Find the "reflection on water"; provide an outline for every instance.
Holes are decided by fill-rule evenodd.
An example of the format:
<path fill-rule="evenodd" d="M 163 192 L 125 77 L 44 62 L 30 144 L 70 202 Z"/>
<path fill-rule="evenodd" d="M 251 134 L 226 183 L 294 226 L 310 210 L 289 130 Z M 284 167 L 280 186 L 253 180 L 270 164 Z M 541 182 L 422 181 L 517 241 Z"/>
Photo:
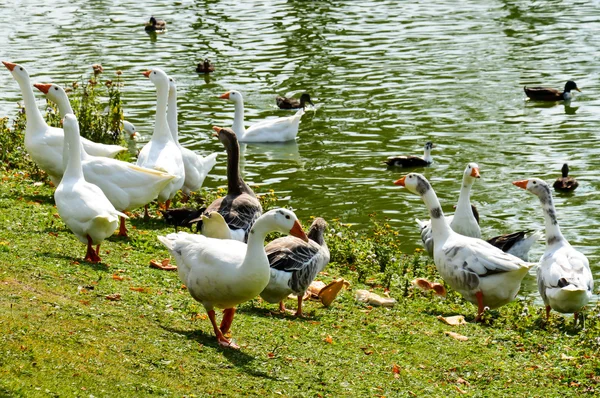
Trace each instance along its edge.
<path fill-rule="evenodd" d="M 166 7 L 159 1 L 137 2 L 129 0 L 94 2 L 93 8 L 78 0 L 7 2 L 0 16 L 0 59 L 23 63 L 32 74 L 32 80 L 67 84 L 88 73 L 92 63 L 102 63 L 107 74 L 120 69 L 126 82 L 123 94 L 126 116 L 146 138 L 152 133 L 155 108 L 155 88 L 139 73 L 151 66 L 163 67 L 178 83 L 182 142 L 201 153 L 223 152 L 206 184 L 208 188 L 224 185 L 226 159 L 221 144 L 210 136 L 212 125 L 231 126 L 234 107 L 217 97 L 233 88 L 244 94 L 247 124 L 286 114 L 274 108 L 274 96 L 309 92 L 320 108 L 303 116 L 297 142 L 287 146 L 243 145 L 242 166 L 247 182 L 271 188 L 304 219 L 311 215 L 341 219 L 365 229 L 371 212 L 389 217 L 402 236 L 400 243 L 407 253 L 420 245 L 415 219 L 428 217 L 420 199 L 391 183 L 406 171 L 388 169 L 380 162 L 392 154 L 421 154 L 424 141 L 437 142 L 433 166 L 420 170 L 432 183 L 445 211 L 451 212 L 458 195 L 462 173 L 467 162 L 478 162 L 483 176 L 473 189 L 472 201 L 479 208 L 484 236 L 544 226 L 538 199 L 512 186 L 511 181 L 536 176 L 550 181 L 559 176 L 562 164 L 567 161 L 581 185 L 573 196 L 556 195 L 557 215 L 565 236 L 589 257 L 597 274 L 600 240 L 594 232 L 600 227 L 598 188 L 598 118 L 600 103 L 596 51 L 600 46 L 600 4 L 592 2 L 574 4 L 562 1 L 533 2 L 522 0 L 493 2 L 444 0 L 424 3 L 371 0 L 359 2 L 323 1 L 307 3 L 302 1 L 230 2 L 213 1 L 177 2 Z M 523 85 L 562 85 L 571 78 L 585 91 L 568 104 L 525 101 Z M 21 96 L 16 83 L 5 70 L 0 71 L 0 115 L 12 115 Z M 168 21 L 168 33 L 149 37 L 142 27 L 151 14 Z M 194 67 L 207 56 L 217 68 L 212 75 L 197 75 Z M 532 258 L 538 258 L 543 251 L 543 244 L 534 247 Z"/>

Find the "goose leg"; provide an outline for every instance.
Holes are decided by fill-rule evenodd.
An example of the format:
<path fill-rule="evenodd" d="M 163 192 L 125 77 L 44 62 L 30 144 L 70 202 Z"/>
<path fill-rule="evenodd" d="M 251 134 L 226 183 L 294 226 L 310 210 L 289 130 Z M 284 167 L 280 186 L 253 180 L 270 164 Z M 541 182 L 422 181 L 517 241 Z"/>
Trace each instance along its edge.
<path fill-rule="evenodd" d="M 574 328 L 577 324 L 579 319 L 579 314 L 578 312 L 574 312 Z"/>
<path fill-rule="evenodd" d="M 170 205 L 171 201 L 169 198 L 165 203 L 165 210 L 169 210 Z"/>
<path fill-rule="evenodd" d="M 147 203 L 144 207 L 144 219 L 147 220 L 151 217 L 150 216 L 148 211 L 148 207 Z"/>
<path fill-rule="evenodd" d="M 550 314 L 551 308 L 548 304 L 545 308 L 546 310 L 546 321 L 549 321 Z"/>
<path fill-rule="evenodd" d="M 128 237 L 127 230 L 125 223 L 125 219 L 122 217 L 120 217 L 120 225 L 119 229 L 118 236 Z"/>
<path fill-rule="evenodd" d="M 93 250 L 92 243 L 92 239 L 88 234 L 87 236 L 88 243 L 87 246 L 87 251 L 85 256 L 84 261 L 92 262 L 93 263 L 97 263 L 101 262 L 101 260 L 97 252 Z"/>
<path fill-rule="evenodd" d="M 235 312 L 235 308 L 228 308 L 223 311 L 223 318 L 220 327 L 221 333 L 226 334 L 229 330 L 231 326 Z"/>
<path fill-rule="evenodd" d="M 238 347 L 235 343 L 226 339 L 216 323 L 215 314 L 215 310 L 211 310 L 207 312 L 208 315 L 214 330 L 216 336 L 218 341 L 218 344 L 223 347 L 229 347 L 235 349 L 239 349 L 239 345 Z"/>
<path fill-rule="evenodd" d="M 285 307 L 285 305 L 282 299 L 279 304 L 279 308 L 280 312 L 284 313 L 288 310 Z"/>
<path fill-rule="evenodd" d="M 298 297 L 298 301 L 297 310 L 295 314 L 296 317 L 301 317 L 303 316 L 302 309 L 303 295 L 299 295 Z"/>
<path fill-rule="evenodd" d="M 475 322 L 480 322 L 481 320 L 481 318 L 485 310 L 485 308 L 483 304 L 483 294 L 480 290 L 479 292 L 477 292 L 475 296 L 476 296 L 478 304 L 478 313 L 475 319 Z"/>

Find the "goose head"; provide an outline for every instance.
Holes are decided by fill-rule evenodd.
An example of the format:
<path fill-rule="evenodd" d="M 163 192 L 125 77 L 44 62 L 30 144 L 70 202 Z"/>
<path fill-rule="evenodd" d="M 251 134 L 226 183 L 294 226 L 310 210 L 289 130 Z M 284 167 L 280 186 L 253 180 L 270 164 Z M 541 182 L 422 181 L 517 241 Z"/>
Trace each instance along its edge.
<path fill-rule="evenodd" d="M 46 95 L 47 99 L 57 104 L 61 104 L 62 101 L 67 100 L 68 102 L 68 98 L 63 88 L 55 84 L 39 84 L 37 83 L 33 85 L 39 90 Z"/>
<path fill-rule="evenodd" d="M 79 127 L 77 119 L 75 115 L 73 114 L 68 114 L 64 116 L 63 121 L 62 120 L 64 130 L 67 135 L 72 135 L 79 134 Z"/>
<path fill-rule="evenodd" d="M 426 178 L 422 175 L 418 173 L 410 173 L 393 183 L 396 185 L 402 186 L 406 188 L 411 192 L 422 196 L 431 189 L 431 186 Z"/>
<path fill-rule="evenodd" d="M 308 238 L 303 229 L 294 212 L 288 209 L 278 208 L 269 211 L 261 216 L 257 221 L 251 231 L 252 232 L 259 222 L 267 227 L 269 231 L 276 231 L 284 234 L 288 234 L 303 240 L 303 241 L 308 242 Z"/>
<path fill-rule="evenodd" d="M 165 87 L 168 91 L 169 85 L 169 77 L 164 71 L 159 68 L 154 68 L 143 72 L 143 75 L 147 77 L 154 83 L 156 87 Z"/>
<path fill-rule="evenodd" d="M 326 221 L 320 217 L 316 217 L 310 227 L 308 234 L 309 239 L 310 239 L 321 245 L 323 244 L 323 236 L 326 229 L 328 225 Z"/>
<path fill-rule="evenodd" d="M 513 184 L 514 185 L 530 192 L 541 198 L 551 197 L 551 193 L 550 188 L 546 182 L 538 178 L 532 178 L 524 180 L 518 181 L 514 181 Z"/>
<path fill-rule="evenodd" d="M 564 92 L 570 92 L 571 90 L 575 90 L 579 92 L 581 92 L 581 91 L 577 86 L 577 85 L 574 81 L 568 80 L 565 85 Z"/>
<path fill-rule="evenodd" d="M 132 123 L 124 120 L 122 122 L 123 130 L 126 139 L 129 140 L 137 141 L 140 137 L 140 136 L 135 127 Z"/>
<path fill-rule="evenodd" d="M 212 135 L 218 137 L 219 141 L 227 148 L 234 148 L 239 145 L 238 142 L 237 137 L 234 132 L 231 128 L 224 128 L 216 126 L 213 126 L 213 130 L 216 132 Z"/>
<path fill-rule="evenodd" d="M 465 169 L 465 170 L 463 174 L 463 181 L 468 182 L 472 184 L 475 180 L 476 179 L 480 178 L 480 174 L 479 167 L 476 163 L 469 163 Z"/>
<path fill-rule="evenodd" d="M 169 93 L 176 93 L 177 88 L 176 83 L 174 78 L 170 77 L 169 78 Z"/>
<path fill-rule="evenodd" d="M 235 90 L 232 90 L 227 92 L 219 97 L 220 99 L 224 99 L 232 101 L 236 103 L 241 103 L 243 102 L 243 98 L 241 93 Z"/>
<path fill-rule="evenodd" d="M 231 239 L 231 233 L 229 228 L 225 220 L 221 214 L 216 211 L 212 211 L 201 215 L 202 225 L 202 234 L 206 236 L 218 239 Z"/>
<path fill-rule="evenodd" d="M 29 80 L 29 75 L 26 69 L 22 66 L 18 64 L 2 61 L 4 65 L 11 73 L 16 80 L 19 81 L 25 82 Z"/>

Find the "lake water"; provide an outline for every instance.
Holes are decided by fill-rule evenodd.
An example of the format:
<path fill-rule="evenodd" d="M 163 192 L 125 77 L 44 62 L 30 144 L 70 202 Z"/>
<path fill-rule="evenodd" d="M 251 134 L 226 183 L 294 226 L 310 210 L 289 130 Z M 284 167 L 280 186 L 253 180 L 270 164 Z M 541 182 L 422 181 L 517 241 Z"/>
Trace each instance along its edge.
<path fill-rule="evenodd" d="M 425 141 L 435 142 L 433 166 L 418 170 L 429 178 L 447 212 L 456 203 L 462 172 L 468 162 L 478 162 L 482 178 L 473 186 L 472 201 L 479 207 L 483 236 L 544 227 L 539 199 L 510 184 L 515 180 L 536 176 L 551 182 L 560 174 L 561 165 L 567 161 L 581 185 L 573 195 L 555 195 L 558 218 L 565 237 L 588 256 L 597 276 L 600 217 L 598 196 L 600 88 L 599 72 L 600 2 L 528 1 L 422 1 L 410 2 L 377 0 L 351 1 L 234 1 L 180 1 L 166 7 L 157 1 L 18 1 L 4 3 L 0 17 L 0 59 L 24 64 L 35 82 L 54 82 L 66 85 L 90 73 L 92 64 L 101 63 L 107 73 L 123 70 L 125 115 L 147 139 L 152 132 L 155 109 L 155 88 L 140 72 L 151 67 L 161 67 L 178 81 L 181 141 L 202 153 L 224 150 L 211 135 L 213 125 L 231 126 L 234 106 L 217 97 L 232 88 L 244 94 L 247 124 L 271 117 L 291 115 L 275 107 L 274 96 L 310 93 L 318 109 L 303 116 L 297 143 L 242 145 L 245 181 L 276 191 L 282 205 L 292 206 L 302 220 L 311 215 L 339 219 L 367 229 L 370 212 L 386 216 L 401 233 L 401 245 L 409 252 L 421 245 L 414 218 L 428 217 L 422 200 L 391 183 L 406 171 L 387 169 L 381 162 L 391 154 L 422 154 Z M 562 89 L 566 80 L 575 80 L 583 91 L 569 105 L 525 102 L 523 85 L 548 85 Z M 21 93 L 7 70 L 0 71 L 0 116 L 13 116 Z M 156 37 L 146 34 L 142 25 L 152 15 L 168 21 L 168 32 Z M 204 186 L 225 186 L 225 153 Z M 216 72 L 207 77 L 194 73 L 195 65 L 206 56 L 216 64 Z M 541 243 L 532 249 L 532 259 L 537 260 L 545 248 Z M 38 92 L 40 108 L 45 103 Z"/>

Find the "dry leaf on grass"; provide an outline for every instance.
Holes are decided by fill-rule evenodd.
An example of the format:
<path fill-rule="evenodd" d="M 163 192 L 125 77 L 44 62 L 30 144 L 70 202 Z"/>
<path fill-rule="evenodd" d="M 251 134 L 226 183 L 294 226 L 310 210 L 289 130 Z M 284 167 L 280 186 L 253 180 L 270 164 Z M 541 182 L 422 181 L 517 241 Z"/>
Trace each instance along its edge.
<path fill-rule="evenodd" d="M 468 323 L 465 320 L 463 315 L 459 315 L 447 317 L 444 317 L 440 315 L 436 317 L 438 318 L 437 319 L 449 325 L 455 326 L 464 324 Z"/>
<path fill-rule="evenodd" d="M 150 289 L 146 287 L 130 287 L 129 289 L 132 291 L 143 292 L 141 293 L 146 293 L 150 291 Z"/>
<path fill-rule="evenodd" d="M 468 339 L 468 337 L 464 336 L 454 332 L 449 331 L 445 331 L 444 333 L 449 336 L 457 340 L 462 341 L 467 341 Z"/>
<path fill-rule="evenodd" d="M 117 280 L 122 281 L 124 278 L 124 276 L 121 276 L 117 274 L 113 274 L 112 277 L 113 280 Z"/>
<path fill-rule="evenodd" d="M 329 334 L 324 340 L 326 342 L 330 344 L 334 343 L 333 342 L 332 338 Z"/>
<path fill-rule="evenodd" d="M 170 259 L 165 259 L 160 262 L 156 260 L 151 260 L 150 263 L 150 267 L 160 269 L 160 270 L 171 271 L 177 270 L 177 266 L 172 265 L 168 264 L 170 263 Z"/>
<path fill-rule="evenodd" d="M 105 296 L 106 299 L 112 301 L 119 301 L 121 299 L 121 295 L 117 293 L 113 293 L 115 294 L 110 294 Z"/>
<path fill-rule="evenodd" d="M 567 354 L 561 353 L 561 359 L 564 360 L 574 360 L 577 358 L 575 357 L 569 356 L 565 355 Z"/>
<path fill-rule="evenodd" d="M 358 289 L 355 294 L 356 300 L 360 302 L 364 302 L 371 305 L 378 306 L 391 307 L 395 305 L 396 301 L 395 299 L 387 297 L 383 297 L 371 292 L 364 290 Z"/>

